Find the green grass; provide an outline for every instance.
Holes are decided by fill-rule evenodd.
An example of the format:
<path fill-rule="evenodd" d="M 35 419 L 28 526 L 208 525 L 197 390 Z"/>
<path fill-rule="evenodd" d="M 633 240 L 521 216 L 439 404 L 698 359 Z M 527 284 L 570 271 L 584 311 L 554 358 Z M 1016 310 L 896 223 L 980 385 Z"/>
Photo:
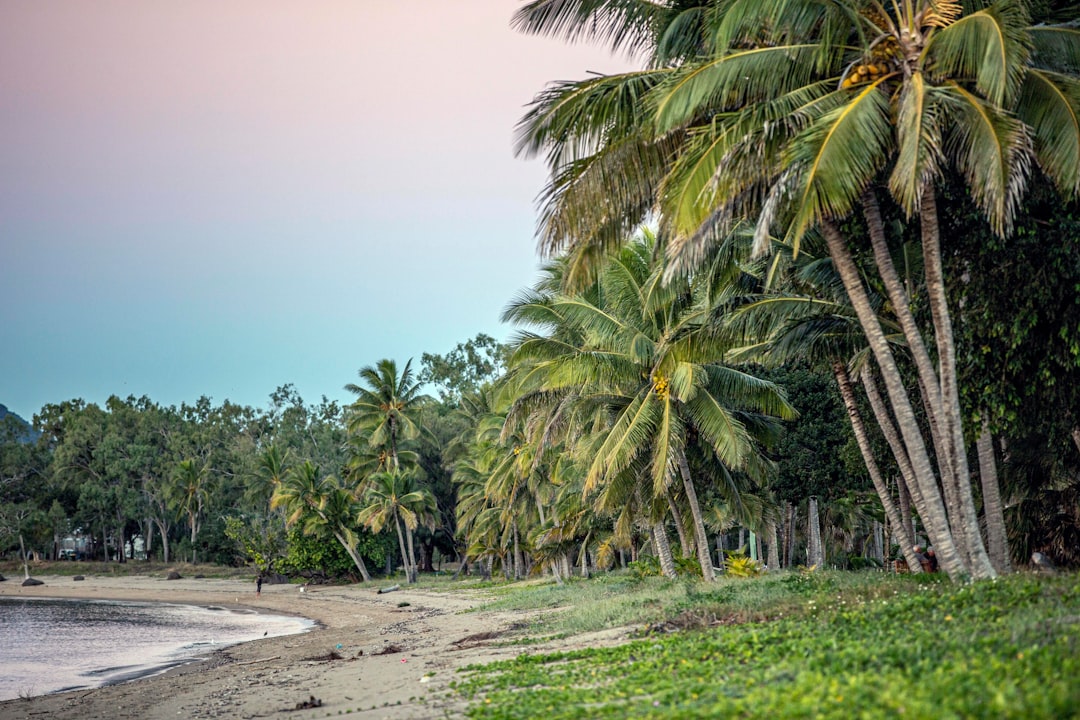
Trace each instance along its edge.
<path fill-rule="evenodd" d="M 597 629 L 610 623 L 674 621 L 677 626 L 707 628 L 646 637 L 620 646 L 542 655 L 522 655 L 514 660 L 467 668 L 455 689 L 470 701 L 470 718 L 685 718 L 710 717 L 845 718 L 1080 718 L 1080 579 L 1076 574 L 1053 577 L 1019 576 L 956 587 L 938 578 L 860 573 L 784 574 L 743 581 L 722 581 L 713 586 L 657 582 L 635 583 L 617 577 L 559 587 L 531 588 L 499 598 L 491 605 L 506 608 L 565 606 L 545 631 L 559 626 Z M 607 614 L 589 606 L 598 604 L 615 606 Z"/>

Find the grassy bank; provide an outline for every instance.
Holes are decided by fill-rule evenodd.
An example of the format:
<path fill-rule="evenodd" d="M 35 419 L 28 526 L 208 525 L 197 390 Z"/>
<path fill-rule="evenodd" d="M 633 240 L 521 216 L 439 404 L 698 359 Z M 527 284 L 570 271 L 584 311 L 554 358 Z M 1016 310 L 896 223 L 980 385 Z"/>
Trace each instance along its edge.
<path fill-rule="evenodd" d="M 174 569 L 186 578 L 198 575 L 209 578 L 254 577 L 255 571 L 251 568 L 239 568 L 210 564 L 170 563 L 166 564 L 154 561 L 130 560 L 124 563 L 97 561 L 36 561 L 29 564 L 30 575 L 87 576 L 164 576 Z M 23 566 L 21 561 L 0 561 L 0 573 L 11 581 L 23 581 Z"/>
<path fill-rule="evenodd" d="M 772 717 L 791 718 L 1060 718 L 1080 716 L 1080 576 L 1039 577 L 1024 575 L 959 587 L 936 577 L 841 573 L 789 574 L 746 580 L 719 581 L 715 586 L 611 578 L 562 586 L 540 586 L 506 591 L 493 605 L 505 608 L 562 607 L 529 632 L 530 637 L 567 635 L 626 624 L 640 627 L 643 637 L 622 646 L 543 655 L 524 653 L 515 660 L 469 668 L 455 689 L 471 701 L 471 718 L 622 718 Z"/>

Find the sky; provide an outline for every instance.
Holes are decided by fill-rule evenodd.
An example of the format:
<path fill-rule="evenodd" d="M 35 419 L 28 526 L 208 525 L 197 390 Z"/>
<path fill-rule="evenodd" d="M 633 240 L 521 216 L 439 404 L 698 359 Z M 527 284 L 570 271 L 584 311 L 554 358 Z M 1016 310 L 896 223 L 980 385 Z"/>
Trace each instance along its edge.
<path fill-rule="evenodd" d="M 201 396 L 264 408 L 273 389 L 291 382 L 307 402 L 350 399 L 343 385 L 357 381 L 357 370 L 387 357 L 419 368 L 422 352 L 445 353 L 482 331 L 504 341 L 514 330 L 498 321 L 505 304 L 536 279 L 536 198 L 547 177 L 543 162 L 514 157 L 514 128 L 532 98 L 549 82 L 625 70 L 630 62 L 601 48 L 523 35 L 509 27 L 518 0 L 93 0 L 3 0 L 0 11 L 0 403 L 29 420 L 45 404 L 76 398 L 101 404 L 110 396 L 145 396 L 165 406 L 195 401 Z"/>

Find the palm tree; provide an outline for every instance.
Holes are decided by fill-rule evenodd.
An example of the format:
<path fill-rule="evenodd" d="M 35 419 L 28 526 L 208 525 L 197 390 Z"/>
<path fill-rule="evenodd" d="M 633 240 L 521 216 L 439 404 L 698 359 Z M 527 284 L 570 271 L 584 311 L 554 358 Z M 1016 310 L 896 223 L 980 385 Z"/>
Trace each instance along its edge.
<path fill-rule="evenodd" d="M 418 487 L 412 474 L 396 471 L 378 472 L 371 476 L 356 520 L 367 526 L 374 532 L 380 532 L 388 522 L 393 522 L 399 541 L 399 545 L 408 583 L 417 583 L 417 565 L 414 552 L 413 533 L 419 525 L 434 527 L 437 508 L 434 496 L 425 489 Z"/>
<path fill-rule="evenodd" d="M 553 181 L 613 153 L 629 138 L 679 138 L 663 162 L 647 161 L 642 153 L 623 156 L 624 175 L 608 163 L 605 177 L 641 177 L 646 166 L 651 182 L 639 185 L 650 198 L 626 192 L 622 181 L 611 182 L 605 197 L 602 181 L 548 194 L 547 216 L 602 200 L 603 217 L 635 221 L 645 205 L 656 210 L 676 271 L 698 262 L 736 220 L 755 217 L 760 240 L 775 226 L 796 249 L 808 231 L 822 232 L 877 361 L 926 506 L 924 520 L 951 577 L 992 575 L 974 512 L 956 379 L 952 331 L 941 270 L 940 234 L 934 187 L 955 167 L 996 232 L 1007 233 L 1033 160 L 1068 195 L 1080 188 L 1080 136 L 1075 27 L 1029 26 L 1022 4 L 1005 1 L 966 10 L 958 2 L 923 0 L 885 5 L 861 0 L 816 4 L 794 0 L 710 2 L 708 52 L 650 75 L 650 83 L 615 115 L 610 95 L 566 104 L 579 119 L 560 126 L 532 121 L 526 134 L 554 160 Z M 868 229 L 878 269 L 915 361 L 931 427 L 929 444 L 921 433 L 894 358 L 869 306 L 840 223 L 857 210 Z M 896 281 L 877 204 L 877 190 L 885 191 L 909 217 L 920 220 L 938 366 L 934 365 L 910 310 L 905 288 Z M 586 215 L 582 224 L 567 223 L 562 243 L 590 247 L 595 236 Z M 554 96 L 541 102 L 550 113 L 570 117 Z M 641 116 L 651 109 L 655 121 L 648 132 Z M 631 132 L 603 135 L 606 127 L 629 127 Z M 615 7 L 618 3 L 581 3 L 590 7 Z M 684 30 L 692 38 L 702 37 L 699 27 Z M 565 85 L 562 96 L 570 99 L 575 86 Z M 625 116 L 634 120 L 622 126 L 614 121 Z M 935 475 L 928 443 L 938 461 Z M 946 497 L 936 489 L 939 475 Z M 577 84 L 583 92 L 594 80 Z"/>
<path fill-rule="evenodd" d="M 399 454 L 400 443 L 404 440 L 415 438 L 419 433 L 419 426 L 415 419 L 421 386 L 412 373 L 410 359 L 399 375 L 395 361 L 383 358 L 374 366 L 364 367 L 358 372 L 365 385 L 348 384 L 344 388 L 358 397 L 349 407 L 350 413 L 346 423 L 350 434 L 367 437 L 368 443 L 373 448 L 385 449 L 389 456 L 389 471 L 400 469 Z"/>
<path fill-rule="evenodd" d="M 370 581 L 371 577 L 362 558 L 357 551 L 357 538 L 352 522 L 355 511 L 355 505 L 352 493 L 340 485 L 336 478 L 322 475 L 319 467 L 309 460 L 286 474 L 272 496 L 271 508 L 284 507 L 287 514 L 285 523 L 289 526 L 299 525 L 306 535 L 328 533 L 346 550 L 364 581 Z"/>
<path fill-rule="evenodd" d="M 287 448 L 284 452 L 278 444 L 273 443 L 259 453 L 254 482 L 249 483 L 245 493 L 245 499 L 253 506 L 261 505 L 265 502 L 269 505 L 270 500 L 290 470 L 291 466 L 290 452 Z"/>
<path fill-rule="evenodd" d="M 757 457 L 757 440 L 769 424 L 765 413 L 790 418 L 795 414 L 775 386 L 711 361 L 724 353 L 708 329 L 709 304 L 698 288 L 682 283 L 663 284 L 662 269 L 655 264 L 655 241 L 647 232 L 621 252 L 609 257 L 594 291 L 587 294 L 561 295 L 551 299 L 550 307 L 583 341 L 572 345 L 558 338 L 524 337 L 511 362 L 532 365 L 531 376 L 538 389 L 554 392 L 575 391 L 580 405 L 606 409 L 610 420 L 587 474 L 585 492 L 619 475 L 640 457 L 647 461 L 653 497 L 665 497 L 678 480 L 692 519 L 695 547 L 705 579 L 714 577 L 700 506 L 685 450 L 691 432 L 724 463 L 731 468 L 749 468 Z M 520 317 L 513 306 L 505 315 L 508 320 Z"/>
<path fill-rule="evenodd" d="M 203 510 L 209 496 L 208 479 L 208 465 L 199 465 L 192 458 L 180 462 L 175 469 L 171 491 L 174 506 L 187 516 L 190 533 L 190 540 L 192 551 L 192 563 L 197 565 L 197 536 L 200 529 Z"/>

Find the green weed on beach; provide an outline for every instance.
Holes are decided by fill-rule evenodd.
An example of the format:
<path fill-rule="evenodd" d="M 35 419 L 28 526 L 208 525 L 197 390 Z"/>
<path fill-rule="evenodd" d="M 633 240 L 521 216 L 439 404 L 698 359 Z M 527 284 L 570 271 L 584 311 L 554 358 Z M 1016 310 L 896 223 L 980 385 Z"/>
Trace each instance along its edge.
<path fill-rule="evenodd" d="M 666 621 L 689 627 L 695 618 L 701 628 L 652 634 L 619 646 L 549 654 L 524 654 L 513 660 L 466 668 L 455 689 L 470 702 L 470 718 L 701 718 L 705 717 L 774 718 L 1063 718 L 1080 716 L 1080 580 L 1075 574 L 1054 577 L 1016 576 L 964 586 L 926 579 L 833 573 L 803 575 L 790 573 L 757 580 L 720 582 L 715 586 L 651 586 L 622 593 L 631 606 L 635 597 L 667 592 Z M 577 614 L 590 618 L 592 599 L 560 613 L 560 624 Z M 529 605 L 528 593 L 547 591 L 534 588 L 517 601 Z"/>

